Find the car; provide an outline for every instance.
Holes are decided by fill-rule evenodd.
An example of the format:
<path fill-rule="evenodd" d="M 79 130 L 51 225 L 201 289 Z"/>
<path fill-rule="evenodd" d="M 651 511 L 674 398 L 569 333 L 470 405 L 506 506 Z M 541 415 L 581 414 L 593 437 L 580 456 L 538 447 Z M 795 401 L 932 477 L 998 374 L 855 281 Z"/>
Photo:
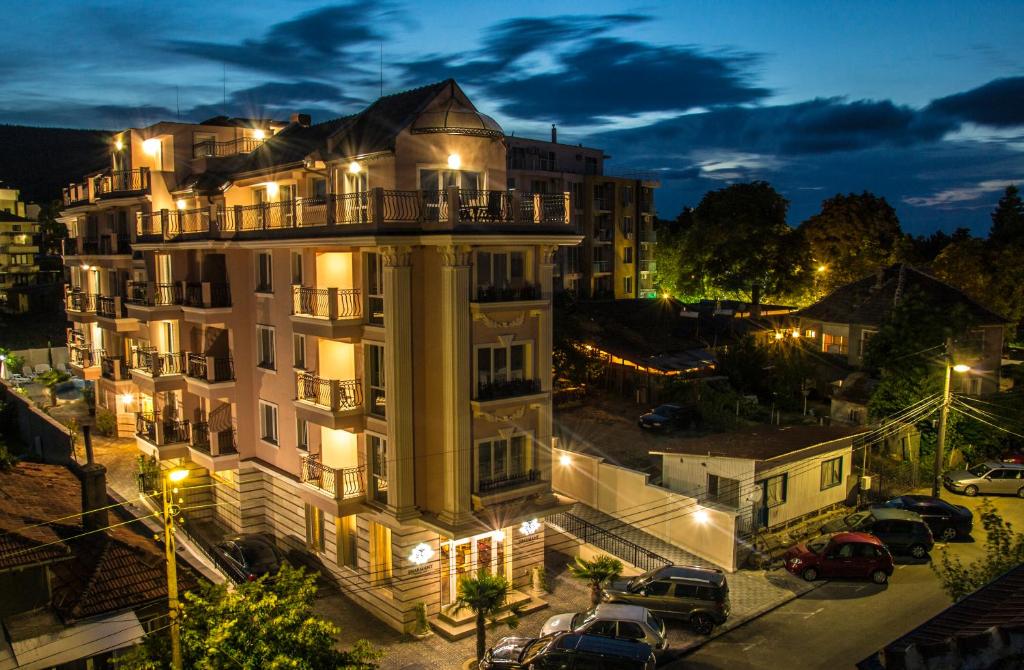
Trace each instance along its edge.
<path fill-rule="evenodd" d="M 876 507 L 865 511 L 857 512 L 841 517 L 823 525 L 820 530 L 823 535 L 845 531 L 852 531 L 869 533 L 881 540 L 892 553 L 908 554 L 917 559 L 925 558 L 935 543 L 931 529 L 917 513 L 893 507 Z"/>
<path fill-rule="evenodd" d="M 784 557 L 784 565 L 789 572 L 802 577 L 809 582 L 821 577 L 858 578 L 870 578 L 877 584 L 885 584 L 894 571 L 893 557 L 880 539 L 870 534 L 861 532 L 842 532 L 819 537 L 804 543 L 800 543 L 788 550 Z"/>
<path fill-rule="evenodd" d="M 692 417 L 692 409 L 676 404 L 663 404 L 640 416 L 637 424 L 644 429 L 654 431 L 665 431 L 674 430 L 686 427 Z"/>
<path fill-rule="evenodd" d="M 690 623 L 697 632 L 706 635 L 710 634 L 715 626 L 725 622 L 730 612 L 729 591 L 727 581 L 722 570 L 692 566 L 682 566 L 668 565 L 632 578 L 616 580 L 604 587 L 601 596 L 602 602 L 630 604 L 646 607 L 660 617 L 681 619 Z"/>
<path fill-rule="evenodd" d="M 939 498 L 922 495 L 905 495 L 896 497 L 884 502 L 880 506 L 902 509 L 917 513 L 929 527 L 935 537 L 947 542 L 960 538 L 968 537 L 973 532 L 973 513 L 966 507 L 952 504 Z"/>
<path fill-rule="evenodd" d="M 654 670 L 656 661 L 653 651 L 649 645 L 644 642 L 621 640 L 602 636 L 563 632 L 537 638 L 505 637 L 487 651 L 477 667 L 481 670 L 531 669 L 536 670 L 587 670 L 599 668 L 606 670 Z"/>
<path fill-rule="evenodd" d="M 1004 463 L 1019 464 L 1024 465 L 1024 450 L 1017 449 L 1004 452 L 999 459 Z"/>
<path fill-rule="evenodd" d="M 214 548 L 218 564 L 235 582 L 253 581 L 263 575 L 276 573 L 284 560 L 281 553 L 277 548 L 271 536 L 260 534 L 246 534 L 232 537 L 216 544 Z"/>
<path fill-rule="evenodd" d="M 1008 494 L 1024 497 L 1024 465 L 992 461 L 978 464 L 966 470 L 947 472 L 943 477 L 943 483 L 946 489 L 956 493 L 961 493 L 970 497 L 981 494 Z"/>
<path fill-rule="evenodd" d="M 549 618 L 540 631 L 541 637 L 556 632 L 569 631 L 591 635 L 602 635 L 619 639 L 644 641 L 654 649 L 661 650 L 667 648 L 666 628 L 663 621 L 645 607 L 640 606 L 612 603 L 602 603 L 584 612 L 559 614 Z"/>

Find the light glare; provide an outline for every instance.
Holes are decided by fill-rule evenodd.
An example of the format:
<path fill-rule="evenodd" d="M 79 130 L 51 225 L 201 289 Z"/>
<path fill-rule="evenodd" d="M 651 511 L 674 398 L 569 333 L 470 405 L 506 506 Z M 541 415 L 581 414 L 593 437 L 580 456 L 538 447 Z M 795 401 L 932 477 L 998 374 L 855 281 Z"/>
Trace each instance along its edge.
<path fill-rule="evenodd" d="M 458 153 L 453 153 L 448 156 L 447 160 L 447 164 L 449 168 L 456 170 L 461 167 L 461 158 Z"/>
<path fill-rule="evenodd" d="M 177 469 L 171 470 L 168 474 L 168 479 L 173 482 L 179 482 L 187 478 L 189 473 L 188 469 Z"/>

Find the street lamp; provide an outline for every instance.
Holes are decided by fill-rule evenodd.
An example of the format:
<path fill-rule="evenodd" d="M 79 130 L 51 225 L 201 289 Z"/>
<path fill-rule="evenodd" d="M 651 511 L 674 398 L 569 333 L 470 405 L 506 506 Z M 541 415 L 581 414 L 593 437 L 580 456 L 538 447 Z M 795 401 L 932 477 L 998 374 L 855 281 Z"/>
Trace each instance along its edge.
<path fill-rule="evenodd" d="M 970 366 L 963 364 L 952 364 L 952 339 L 948 337 L 945 346 L 945 367 L 943 401 L 941 406 L 937 442 L 934 463 L 932 497 L 939 497 L 940 491 L 939 480 L 941 475 L 943 456 L 945 445 L 948 414 L 951 401 L 951 372 L 964 373 L 971 371 Z"/>
<path fill-rule="evenodd" d="M 186 479 L 190 473 L 187 469 L 177 468 L 167 473 L 163 481 L 163 516 L 165 547 L 167 568 L 168 611 L 169 615 L 172 652 L 172 670 L 183 670 L 180 640 L 179 604 L 176 569 L 176 558 L 174 536 L 175 531 L 174 522 L 175 517 L 179 515 L 181 511 L 171 496 L 178 494 L 178 489 L 174 485 Z"/>

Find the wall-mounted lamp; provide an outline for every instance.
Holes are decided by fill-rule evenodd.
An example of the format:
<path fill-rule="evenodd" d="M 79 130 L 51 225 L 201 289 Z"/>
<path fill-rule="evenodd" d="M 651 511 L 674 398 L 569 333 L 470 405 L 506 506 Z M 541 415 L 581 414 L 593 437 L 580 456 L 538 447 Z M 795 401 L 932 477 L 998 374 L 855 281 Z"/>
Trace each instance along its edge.
<path fill-rule="evenodd" d="M 537 518 L 527 521 L 523 521 L 519 529 L 521 534 L 525 536 L 532 535 L 538 531 L 540 527 L 540 523 Z"/>
<path fill-rule="evenodd" d="M 124 145 L 123 141 L 119 138 L 115 140 L 114 145 L 116 150 L 119 151 L 123 150 L 124 146 Z"/>
<path fill-rule="evenodd" d="M 265 132 L 261 129 L 255 129 L 253 132 L 253 138 L 257 140 L 264 140 L 266 136 Z"/>
<path fill-rule="evenodd" d="M 160 151 L 161 145 L 161 141 L 155 138 L 151 138 L 144 141 L 142 146 L 144 153 L 150 156 L 155 156 Z"/>
<path fill-rule="evenodd" d="M 187 204 L 186 200 L 182 199 L 178 199 L 175 204 L 178 210 L 183 210 L 186 208 Z"/>
<path fill-rule="evenodd" d="M 568 466 L 572 464 L 572 459 L 570 455 L 566 454 L 562 454 L 559 459 L 560 465 L 564 466 Z"/>
<path fill-rule="evenodd" d="M 272 198 L 277 198 L 279 191 L 279 185 L 275 182 L 267 182 L 265 186 L 267 195 Z"/>
<path fill-rule="evenodd" d="M 702 525 L 707 524 L 710 520 L 710 516 L 707 511 L 703 509 L 700 509 L 694 512 L 694 519 L 697 523 Z"/>
<path fill-rule="evenodd" d="M 352 174 L 358 174 L 361 170 L 360 164 L 356 161 L 351 161 L 348 166 L 348 172 Z"/>
<path fill-rule="evenodd" d="M 461 158 L 458 153 L 453 153 L 448 156 L 447 160 L 447 164 L 450 169 L 457 170 L 461 167 Z"/>
<path fill-rule="evenodd" d="M 415 565 L 422 565 L 428 562 L 434 555 L 434 551 L 430 545 L 425 543 L 420 543 L 413 548 L 408 556 L 408 560 Z"/>

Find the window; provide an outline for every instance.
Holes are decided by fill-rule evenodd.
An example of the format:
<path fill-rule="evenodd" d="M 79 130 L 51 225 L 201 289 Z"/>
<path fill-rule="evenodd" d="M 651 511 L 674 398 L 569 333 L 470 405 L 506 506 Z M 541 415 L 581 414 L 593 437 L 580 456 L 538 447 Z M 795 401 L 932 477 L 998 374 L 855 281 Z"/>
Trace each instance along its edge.
<path fill-rule="evenodd" d="M 722 477 L 712 474 L 708 474 L 707 479 L 707 496 L 708 500 L 733 507 L 738 507 L 740 482 L 739 480 Z"/>
<path fill-rule="evenodd" d="M 821 483 L 820 488 L 823 490 L 839 485 L 842 481 L 843 477 L 843 457 L 839 457 L 830 459 L 822 462 L 821 469 Z"/>
<path fill-rule="evenodd" d="M 291 260 L 291 284 L 301 286 L 303 283 L 303 276 L 302 253 L 300 252 L 293 251 L 290 256 Z"/>
<path fill-rule="evenodd" d="M 301 334 L 293 334 L 293 364 L 294 368 L 304 370 L 306 369 L 306 360 L 305 356 L 306 346 L 306 342 L 305 335 Z"/>
<path fill-rule="evenodd" d="M 384 361 L 384 347 L 379 345 L 366 345 L 368 380 L 369 394 L 368 392 L 369 405 L 368 410 L 371 414 L 382 417 L 386 416 L 386 391 Z"/>
<path fill-rule="evenodd" d="M 352 568 L 356 568 L 357 532 L 357 519 L 356 515 L 348 515 L 336 518 L 336 538 L 337 560 L 338 565 Z"/>
<path fill-rule="evenodd" d="M 525 253 L 520 251 L 506 252 L 481 252 L 476 253 L 476 265 L 477 287 L 478 292 L 493 288 L 500 289 L 521 287 L 525 279 Z"/>
<path fill-rule="evenodd" d="M 517 344 L 486 346 L 478 347 L 477 352 L 476 374 L 478 394 L 482 393 L 486 394 L 498 386 L 527 379 L 530 371 L 527 367 L 528 353 L 526 342 Z"/>
<path fill-rule="evenodd" d="M 625 247 L 623 254 L 623 264 L 633 264 L 633 254 L 634 250 L 633 247 Z"/>
<path fill-rule="evenodd" d="M 317 177 L 313 177 L 310 181 L 310 193 L 312 198 L 326 198 L 327 192 L 327 181 L 325 178 Z"/>
<path fill-rule="evenodd" d="M 643 629 L 636 623 L 627 621 L 620 621 L 618 624 L 618 638 L 630 640 L 643 640 L 645 636 Z"/>
<path fill-rule="evenodd" d="M 524 476 L 528 474 L 530 465 L 527 444 L 527 435 L 515 435 L 507 439 L 499 439 L 485 440 L 478 443 L 477 452 L 477 489 L 482 492 L 497 483 Z"/>
<path fill-rule="evenodd" d="M 262 401 L 259 402 L 260 410 L 260 419 L 261 437 L 264 441 L 278 446 L 278 409 L 276 405 Z"/>
<path fill-rule="evenodd" d="M 812 338 L 816 338 L 816 331 L 813 329 L 805 329 L 804 332 L 804 337 L 814 339 Z"/>
<path fill-rule="evenodd" d="M 616 635 L 616 622 L 613 620 L 600 620 L 595 622 L 586 630 L 586 634 L 613 637 Z"/>
<path fill-rule="evenodd" d="M 856 550 L 857 556 L 864 558 L 872 559 L 880 557 L 880 552 L 876 546 L 865 543 L 858 543 L 856 546 Z"/>
<path fill-rule="evenodd" d="M 778 506 L 786 502 L 788 478 L 788 474 L 785 473 L 780 475 L 764 480 L 763 484 L 765 492 L 764 498 L 766 507 L 773 507 Z"/>
<path fill-rule="evenodd" d="M 624 216 L 621 222 L 621 230 L 623 234 L 626 239 L 632 239 L 634 232 L 634 226 L 633 217 L 629 216 Z"/>
<path fill-rule="evenodd" d="M 272 270 L 272 257 L 270 252 L 259 252 L 257 255 L 257 264 L 256 293 L 273 293 Z"/>
<path fill-rule="evenodd" d="M 632 202 L 633 188 L 630 186 L 622 186 L 622 202 L 623 206 L 629 206 Z"/>
<path fill-rule="evenodd" d="M 296 440 L 297 448 L 302 451 L 308 451 L 309 445 L 309 433 L 308 422 L 306 419 L 298 418 L 296 420 Z"/>
<path fill-rule="evenodd" d="M 324 516 L 323 511 L 311 504 L 305 502 L 305 517 L 306 545 L 309 550 L 321 553 L 324 549 Z"/>
<path fill-rule="evenodd" d="M 366 432 L 367 444 L 367 453 L 370 460 L 371 480 L 371 495 L 374 500 L 380 503 L 387 504 L 388 500 L 387 449 L 387 441 L 384 437 Z"/>
<path fill-rule="evenodd" d="M 583 182 L 574 182 L 569 185 L 570 190 L 571 206 L 575 209 L 582 209 L 584 200 L 583 195 Z"/>
<path fill-rule="evenodd" d="M 375 253 L 367 253 L 365 257 L 367 270 L 367 307 L 368 323 L 375 325 L 384 325 L 384 299 L 382 257 Z"/>
<path fill-rule="evenodd" d="M 861 330 L 861 336 L 859 346 L 859 356 L 863 357 L 866 353 L 868 343 L 873 336 L 878 333 L 877 331 L 871 330 Z"/>
<path fill-rule="evenodd" d="M 623 277 L 623 290 L 625 294 L 632 294 L 632 283 L 633 277 Z"/>
<path fill-rule="evenodd" d="M 668 582 L 660 581 L 656 581 L 649 584 L 645 587 L 646 595 L 649 596 L 663 596 L 668 594 L 672 584 Z"/>
<path fill-rule="evenodd" d="M 275 341 L 275 332 L 272 326 L 257 325 L 257 366 L 269 370 L 276 370 Z"/>
<path fill-rule="evenodd" d="M 823 338 L 822 351 L 826 353 L 844 355 L 848 353 L 847 337 L 843 335 L 825 332 Z"/>
<path fill-rule="evenodd" d="M 392 577 L 392 561 L 391 530 L 387 527 L 371 521 L 369 525 L 369 542 L 370 580 L 375 585 L 388 580 Z"/>

